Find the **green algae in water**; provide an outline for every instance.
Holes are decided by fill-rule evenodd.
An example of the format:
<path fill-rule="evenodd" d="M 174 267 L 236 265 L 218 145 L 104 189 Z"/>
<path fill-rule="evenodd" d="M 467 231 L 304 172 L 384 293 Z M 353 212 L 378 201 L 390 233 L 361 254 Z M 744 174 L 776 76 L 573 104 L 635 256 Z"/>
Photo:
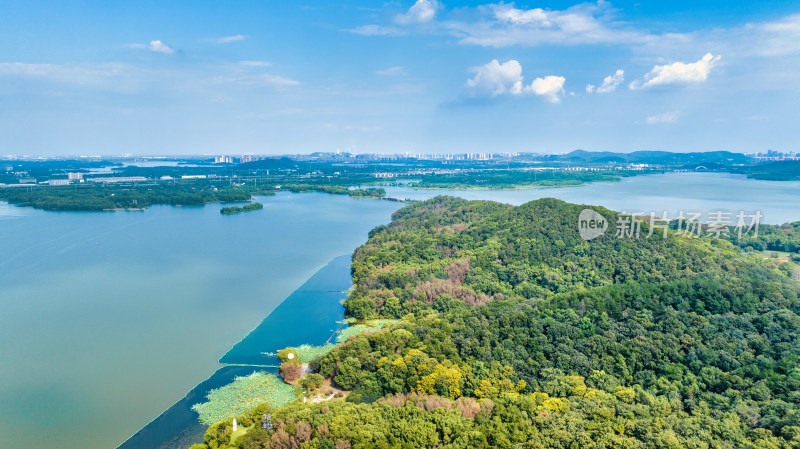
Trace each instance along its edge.
<path fill-rule="evenodd" d="M 373 320 L 366 323 L 353 325 L 340 330 L 335 340 L 337 344 L 345 343 L 351 336 L 370 330 L 378 330 L 387 325 L 391 325 L 399 320 L 384 319 L 386 320 Z M 327 343 L 320 346 L 316 346 L 305 344 L 295 347 L 297 353 L 299 358 L 302 363 L 308 363 L 315 359 L 321 358 L 326 355 L 334 349 L 336 345 L 331 343 Z"/>
<path fill-rule="evenodd" d="M 313 346 L 305 344 L 297 347 L 296 349 L 298 356 L 302 363 L 308 363 L 313 360 L 324 356 L 334 349 L 336 346 L 333 344 L 329 343 L 321 346 Z"/>
<path fill-rule="evenodd" d="M 236 378 L 232 383 L 210 391 L 207 396 L 208 401 L 203 403 L 193 405 L 191 409 L 197 412 L 202 423 L 209 425 L 246 412 L 259 405 L 265 403 L 274 409 L 288 404 L 296 399 L 295 388 L 283 382 L 278 376 L 261 371 L 250 375 Z"/>

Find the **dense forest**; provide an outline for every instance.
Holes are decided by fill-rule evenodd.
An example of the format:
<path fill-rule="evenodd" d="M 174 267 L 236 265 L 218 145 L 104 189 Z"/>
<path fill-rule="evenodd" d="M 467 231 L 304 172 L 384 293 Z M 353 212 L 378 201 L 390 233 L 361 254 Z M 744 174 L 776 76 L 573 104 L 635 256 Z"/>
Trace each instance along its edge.
<path fill-rule="evenodd" d="M 794 222 L 781 225 L 773 225 L 763 224 L 759 225 L 758 235 L 744 235 L 740 238 L 732 232 L 725 238 L 743 249 L 761 251 L 776 251 L 780 252 L 793 253 L 793 257 L 797 258 L 800 254 L 800 222 Z"/>
<path fill-rule="evenodd" d="M 421 176 L 419 181 L 409 184 L 411 187 L 426 188 L 455 189 L 484 188 L 499 189 L 530 187 L 561 187 L 582 185 L 588 182 L 618 181 L 623 177 L 652 173 L 656 171 L 628 171 L 624 170 L 606 171 L 562 171 L 549 169 L 513 170 L 496 169 L 471 172 L 467 171 L 450 174 L 430 174 Z"/>
<path fill-rule="evenodd" d="M 578 233 L 578 215 L 585 207 L 547 198 L 516 207 L 491 202 L 439 197 L 398 210 L 390 224 L 371 231 L 369 241 L 356 251 L 352 267 L 355 287 L 345 303 L 348 315 L 366 320 L 382 317 L 396 317 L 380 330 L 358 334 L 309 363 L 312 370 L 346 393 L 345 398 L 312 404 L 298 401 L 271 411 L 265 405 L 237 418 L 246 431 L 232 434 L 230 419 L 210 427 L 200 448 L 520 447 L 527 448 L 800 448 L 800 284 L 790 277 L 797 267 L 793 262 L 768 260 L 723 239 L 685 239 L 672 234 L 651 233 L 644 222 L 640 238 L 616 236 L 617 213 L 591 206 L 610 222 L 605 234 L 587 242 Z M 271 412 L 272 428 L 261 430 L 261 413 Z"/>
<path fill-rule="evenodd" d="M 384 197 L 386 192 L 383 188 L 368 188 L 364 189 L 352 187 L 348 187 L 347 185 L 328 185 L 316 183 L 317 184 L 291 184 L 281 187 L 294 192 L 317 192 L 346 195 L 357 198 L 363 197 L 376 198 L 380 198 Z"/>
<path fill-rule="evenodd" d="M 263 204 L 256 202 L 241 206 L 230 206 L 224 207 L 220 209 L 220 213 L 224 215 L 228 215 L 259 210 L 263 209 Z"/>
<path fill-rule="evenodd" d="M 0 189 L 0 199 L 16 205 L 25 206 L 54 211 L 102 211 L 124 209 L 142 209 L 152 205 L 197 206 L 212 203 L 242 202 L 251 200 L 252 195 L 273 195 L 280 189 L 295 192 L 320 192 L 333 194 L 348 195 L 353 197 L 382 198 L 386 192 L 382 189 L 370 188 L 364 189 L 324 184 L 284 184 L 280 186 L 265 184 L 258 185 L 250 184 L 231 185 L 227 183 L 195 182 L 182 182 L 178 183 L 166 182 L 144 182 L 136 185 L 108 184 L 91 184 L 50 187 L 33 186 L 28 188 L 21 187 Z"/>
<path fill-rule="evenodd" d="M 0 189 L 0 199 L 16 205 L 29 206 L 39 209 L 60 211 L 97 211 L 121 209 L 141 209 L 155 204 L 190 206 L 195 206 L 217 202 L 241 202 L 249 200 L 253 194 L 272 194 L 265 190 L 246 185 L 240 186 L 230 186 L 226 184 L 195 183 L 177 184 L 168 183 L 148 184 L 130 186 L 98 184 L 57 187 L 42 187 L 6 189 Z"/>
<path fill-rule="evenodd" d="M 745 174 L 750 178 L 777 181 L 791 181 L 800 180 L 800 161 L 796 160 L 785 160 L 783 161 L 775 161 L 752 165 L 730 167 L 729 172 Z"/>

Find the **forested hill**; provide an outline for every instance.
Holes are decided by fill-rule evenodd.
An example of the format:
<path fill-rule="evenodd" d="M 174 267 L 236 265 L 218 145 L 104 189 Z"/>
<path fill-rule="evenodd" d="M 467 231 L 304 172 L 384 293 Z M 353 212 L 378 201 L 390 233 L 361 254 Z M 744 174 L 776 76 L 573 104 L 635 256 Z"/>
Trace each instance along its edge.
<path fill-rule="evenodd" d="M 356 291 L 348 301 L 349 313 L 364 318 L 376 314 L 399 317 L 448 296 L 470 305 L 486 304 L 490 299 L 518 298 L 543 299 L 557 293 L 580 292 L 613 284 L 700 283 L 716 290 L 720 298 L 707 298 L 711 312 L 745 312 L 737 294 L 747 285 L 753 288 L 769 288 L 761 284 L 769 278 L 785 289 L 788 281 L 774 272 L 775 266 L 757 262 L 760 257 L 741 255 L 730 243 L 717 239 L 685 239 L 671 236 L 665 240 L 662 229 L 656 229 L 648 239 L 648 223 L 641 223 L 639 238 L 619 238 L 615 236 L 618 214 L 603 208 L 575 205 L 552 199 L 542 199 L 516 207 L 492 202 L 463 200 L 447 197 L 440 197 L 399 210 L 390 225 L 374 229 L 367 243 L 355 252 L 353 269 Z M 608 228 L 602 236 L 590 241 L 583 240 L 578 233 L 578 216 L 585 207 L 599 212 L 608 220 Z M 794 267 L 788 263 L 781 267 L 788 273 Z"/>
<path fill-rule="evenodd" d="M 353 258 L 354 290 L 345 305 L 350 315 L 368 319 L 379 316 L 400 318 L 380 331 L 359 334 L 311 364 L 312 368 L 349 393 L 346 400 L 317 404 L 294 403 L 273 412 L 278 424 L 273 432 L 255 429 L 233 443 L 232 447 L 337 447 L 710 448 L 800 448 L 800 286 L 788 274 L 797 266 L 745 254 L 723 239 L 664 238 L 661 230 L 648 238 L 645 225 L 639 238 L 615 238 L 616 213 L 592 206 L 610 222 L 603 236 L 585 242 L 578 233 L 578 216 L 585 207 L 547 198 L 518 206 L 441 197 L 400 209 L 389 225 L 375 229 Z M 207 436 L 207 445 L 225 444 L 223 422 Z"/>

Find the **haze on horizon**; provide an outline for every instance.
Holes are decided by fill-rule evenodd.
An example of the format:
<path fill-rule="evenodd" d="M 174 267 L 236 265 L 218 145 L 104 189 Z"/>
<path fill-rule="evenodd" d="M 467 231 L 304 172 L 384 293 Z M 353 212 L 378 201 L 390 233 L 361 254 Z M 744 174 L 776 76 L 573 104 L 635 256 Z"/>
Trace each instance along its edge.
<path fill-rule="evenodd" d="M 408 0 L 389 2 L 236 2 L 104 2 L 91 0 L 75 5 L 41 0 L 9 0 L 0 7 L 0 155 L 105 155 L 288 154 L 343 151 L 366 153 L 540 152 L 661 150 L 668 151 L 798 151 L 800 106 L 800 5 L 793 1 L 751 2 L 613 2 L 579 3 L 562 1 L 505 3 Z"/>

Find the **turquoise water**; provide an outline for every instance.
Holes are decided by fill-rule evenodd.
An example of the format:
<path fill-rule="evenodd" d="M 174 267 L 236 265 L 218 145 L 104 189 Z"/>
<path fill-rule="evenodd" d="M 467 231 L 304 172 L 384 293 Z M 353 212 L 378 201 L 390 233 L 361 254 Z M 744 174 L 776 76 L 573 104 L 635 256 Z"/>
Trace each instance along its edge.
<path fill-rule="evenodd" d="M 209 391 L 229 383 L 237 376 L 244 376 L 256 371 L 278 372 L 275 367 L 243 366 L 239 364 L 262 365 L 277 365 L 280 361 L 273 354 L 278 350 L 290 346 L 298 346 L 304 344 L 321 345 L 333 339 L 335 332 L 340 328 L 344 310 L 341 301 L 347 297 L 345 292 L 351 285 L 350 265 L 352 256 L 346 255 L 334 259 L 290 295 L 251 332 L 220 359 L 223 363 L 238 364 L 222 367 L 206 381 L 197 386 L 184 397 L 124 443 L 119 449 L 184 449 L 202 440 L 206 427 L 199 422 L 196 413 L 190 409 L 193 404 L 204 402 Z"/>
<path fill-rule="evenodd" d="M 346 292 L 352 285 L 350 267 L 352 259 L 349 254 L 334 259 L 293 293 L 252 331 L 221 358 L 219 362 L 227 364 L 277 365 L 281 362 L 274 353 L 283 348 L 305 344 L 322 345 L 330 341 L 335 341 L 334 334 L 343 323 L 344 309 L 342 302 L 347 296 Z"/>
<path fill-rule="evenodd" d="M 259 199 L 266 207 L 261 211 L 225 216 L 219 214 L 220 204 L 194 208 L 153 207 L 143 212 L 84 213 L 46 212 L 0 204 L 0 447 L 5 449 L 81 447 L 86 449 L 116 447 L 214 374 L 212 385 L 232 376 L 216 361 L 234 346 L 230 356 L 258 358 L 265 349 L 245 337 L 291 293 L 335 257 L 350 253 L 367 238 L 368 230 L 390 220 L 390 214 L 403 204 L 314 193 L 284 194 Z M 559 189 L 457 191 L 449 193 L 472 199 L 490 199 L 518 204 L 547 195 L 578 203 L 598 204 L 619 210 L 761 209 L 768 223 L 800 220 L 800 184 L 754 181 L 735 176 L 711 174 L 673 174 L 632 178 L 625 181 Z M 448 192 L 390 188 L 391 196 L 424 198 Z M 327 333 L 331 326 L 294 326 L 296 331 Z"/>

